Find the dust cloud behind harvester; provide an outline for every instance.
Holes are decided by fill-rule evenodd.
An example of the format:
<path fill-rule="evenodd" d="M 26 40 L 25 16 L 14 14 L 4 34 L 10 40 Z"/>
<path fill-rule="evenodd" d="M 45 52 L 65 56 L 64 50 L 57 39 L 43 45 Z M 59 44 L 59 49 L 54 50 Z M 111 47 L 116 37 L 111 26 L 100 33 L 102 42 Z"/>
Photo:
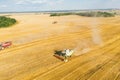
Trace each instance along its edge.
<path fill-rule="evenodd" d="M 95 20 L 91 21 L 91 26 L 89 27 L 91 31 L 92 40 L 94 44 L 99 45 L 101 46 L 103 42 L 101 34 L 99 25 L 100 21 L 97 19 L 93 19 Z"/>
<path fill-rule="evenodd" d="M 86 53 L 90 51 L 91 51 L 92 45 L 103 46 L 103 40 L 101 34 L 101 30 L 99 24 L 100 26 L 100 22 L 99 19 L 97 19 L 94 17 L 95 18 L 90 21 L 89 22 L 89 26 L 88 27 L 90 31 L 90 36 L 91 40 L 87 39 L 82 39 L 76 42 L 78 43 L 74 50 L 76 53 L 73 55 L 77 55 L 75 56 L 80 55 Z M 81 53 L 78 53 L 79 50 Z"/>

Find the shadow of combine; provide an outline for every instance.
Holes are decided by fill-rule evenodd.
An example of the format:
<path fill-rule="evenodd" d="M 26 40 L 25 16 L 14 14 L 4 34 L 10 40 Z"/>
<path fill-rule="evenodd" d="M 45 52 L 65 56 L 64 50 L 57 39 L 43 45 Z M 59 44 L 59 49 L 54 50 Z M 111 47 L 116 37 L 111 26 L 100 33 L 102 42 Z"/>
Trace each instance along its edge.
<path fill-rule="evenodd" d="M 62 61 L 64 61 L 64 59 L 63 55 L 62 50 L 57 51 L 59 50 L 55 50 L 54 55 L 53 56 Z"/>

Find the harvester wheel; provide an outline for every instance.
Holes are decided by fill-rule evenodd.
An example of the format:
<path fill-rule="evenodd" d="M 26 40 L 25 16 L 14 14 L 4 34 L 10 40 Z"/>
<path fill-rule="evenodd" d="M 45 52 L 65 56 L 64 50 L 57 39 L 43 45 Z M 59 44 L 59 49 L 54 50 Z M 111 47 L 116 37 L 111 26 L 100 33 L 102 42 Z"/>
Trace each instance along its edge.
<path fill-rule="evenodd" d="M 6 48 L 2 47 L 1 50 L 2 48 L 2 50 Z"/>
<path fill-rule="evenodd" d="M 68 59 L 65 59 L 64 62 L 68 62 Z"/>

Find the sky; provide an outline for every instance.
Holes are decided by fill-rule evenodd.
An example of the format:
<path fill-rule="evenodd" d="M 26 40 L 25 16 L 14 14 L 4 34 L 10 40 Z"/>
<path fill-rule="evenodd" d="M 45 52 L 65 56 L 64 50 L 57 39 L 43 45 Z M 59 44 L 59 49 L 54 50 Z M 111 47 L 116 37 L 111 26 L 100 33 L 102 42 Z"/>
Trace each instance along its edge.
<path fill-rule="evenodd" d="M 119 8 L 120 10 L 120 0 L 0 0 L 0 12 L 15 12 L 30 11 L 44 11 L 59 10 L 72 10 L 87 9 L 102 9 L 115 8 Z"/>

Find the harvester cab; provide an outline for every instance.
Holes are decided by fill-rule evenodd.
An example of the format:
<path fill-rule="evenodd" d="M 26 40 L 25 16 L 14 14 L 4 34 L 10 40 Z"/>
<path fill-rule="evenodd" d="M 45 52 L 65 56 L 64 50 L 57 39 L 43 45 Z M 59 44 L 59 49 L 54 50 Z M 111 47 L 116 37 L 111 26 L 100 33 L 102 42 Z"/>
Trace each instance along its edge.
<path fill-rule="evenodd" d="M 63 53 L 65 58 L 64 61 L 67 62 L 68 62 L 68 57 L 71 57 L 74 51 L 70 49 L 66 49 L 61 52 Z"/>

